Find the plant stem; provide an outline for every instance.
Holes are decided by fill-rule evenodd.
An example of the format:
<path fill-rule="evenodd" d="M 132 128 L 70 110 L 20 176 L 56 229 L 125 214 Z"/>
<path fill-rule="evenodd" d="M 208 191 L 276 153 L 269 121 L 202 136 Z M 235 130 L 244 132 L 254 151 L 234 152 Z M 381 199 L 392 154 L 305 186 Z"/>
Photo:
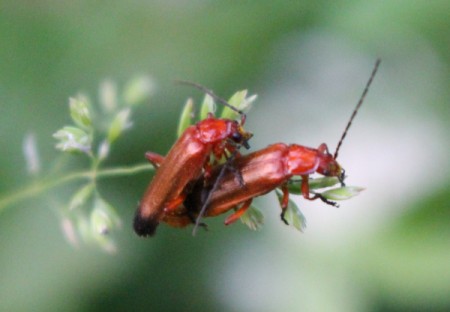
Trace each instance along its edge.
<path fill-rule="evenodd" d="M 92 179 L 115 176 L 123 176 L 136 174 L 142 171 L 153 170 L 153 166 L 149 164 L 141 164 L 131 167 L 121 167 L 98 170 L 95 169 L 87 171 L 75 172 L 69 174 L 63 177 L 45 181 L 45 179 L 37 181 L 21 190 L 14 192 L 0 199 L 0 213 L 9 206 L 21 201 L 40 194 L 47 190 L 78 179 Z"/>

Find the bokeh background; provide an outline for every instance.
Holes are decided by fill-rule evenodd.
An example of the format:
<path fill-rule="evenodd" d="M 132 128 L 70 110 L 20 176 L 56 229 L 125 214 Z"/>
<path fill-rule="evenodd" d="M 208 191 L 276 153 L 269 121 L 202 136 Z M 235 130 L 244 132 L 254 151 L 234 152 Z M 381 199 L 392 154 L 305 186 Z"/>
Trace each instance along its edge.
<path fill-rule="evenodd" d="M 382 58 L 382 66 L 341 151 L 339 160 L 347 170 L 349 184 L 367 187 L 365 192 L 336 209 L 318 202 L 297 201 L 309 223 L 303 234 L 279 221 L 279 208 L 273 193 L 256 201 L 266 217 L 265 227 L 254 233 L 239 223 L 225 228 L 222 218 L 207 220 L 210 230 L 192 237 L 190 229 L 178 230 L 161 225 L 155 238 L 139 239 L 130 226 L 135 207 L 152 175 L 148 173 L 100 181 L 102 195 L 117 208 L 125 227 L 116 235 L 118 250 L 114 256 L 84 245 L 74 248 L 64 239 L 54 204 L 43 196 L 14 204 L 0 211 L 0 311 L 381 311 L 450 311 L 450 203 L 449 130 L 450 6 L 448 0 L 422 1 L 199 1 L 1 1 L 0 10 L 0 198 L 26 186 L 29 181 L 21 146 L 25 133 L 35 133 L 44 169 L 49 168 L 57 157 L 51 134 L 69 121 L 68 98 L 82 91 L 96 98 L 99 84 L 107 77 L 121 84 L 137 74 L 150 74 L 155 82 L 155 95 L 134 114 L 134 126 L 116 145 L 106 166 L 142 164 L 145 150 L 166 153 L 175 139 L 178 116 L 188 95 L 202 100 L 198 91 L 172 85 L 176 77 L 203 83 L 225 98 L 244 87 L 259 96 L 248 116 L 247 129 L 255 133 L 251 143 L 253 150 L 275 142 L 297 143 L 315 147 L 325 141 L 333 150 L 368 78 L 377 56 Z M 72 184 L 52 196 L 73 192 Z"/>

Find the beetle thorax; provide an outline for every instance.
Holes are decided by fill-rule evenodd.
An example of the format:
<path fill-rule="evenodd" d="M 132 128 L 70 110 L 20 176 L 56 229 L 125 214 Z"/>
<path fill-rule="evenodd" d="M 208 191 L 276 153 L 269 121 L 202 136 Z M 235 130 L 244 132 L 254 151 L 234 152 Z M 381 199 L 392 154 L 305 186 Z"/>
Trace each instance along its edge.
<path fill-rule="evenodd" d="M 197 124 L 197 135 L 200 141 L 206 144 L 211 143 L 215 143 L 223 140 L 229 136 L 230 134 L 233 122 L 229 120 L 209 118 L 202 121 Z"/>
<path fill-rule="evenodd" d="M 314 173 L 317 169 L 319 165 L 318 150 L 299 145 L 293 144 L 289 146 L 288 154 L 286 158 L 287 162 L 287 169 L 290 174 L 295 175 L 306 175 Z"/>

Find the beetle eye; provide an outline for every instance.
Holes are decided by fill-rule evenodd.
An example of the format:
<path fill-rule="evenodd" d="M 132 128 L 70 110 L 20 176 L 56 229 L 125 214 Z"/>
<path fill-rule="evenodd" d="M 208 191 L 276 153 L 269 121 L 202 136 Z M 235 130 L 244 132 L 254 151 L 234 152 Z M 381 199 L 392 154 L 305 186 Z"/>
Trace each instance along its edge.
<path fill-rule="evenodd" d="M 242 135 L 238 132 L 234 132 L 232 135 L 232 137 L 233 141 L 238 142 L 242 141 Z"/>

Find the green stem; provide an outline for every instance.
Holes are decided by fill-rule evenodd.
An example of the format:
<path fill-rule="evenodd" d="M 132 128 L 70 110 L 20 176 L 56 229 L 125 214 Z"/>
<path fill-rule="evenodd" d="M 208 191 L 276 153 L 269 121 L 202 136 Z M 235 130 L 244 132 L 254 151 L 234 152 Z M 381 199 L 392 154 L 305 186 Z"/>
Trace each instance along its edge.
<path fill-rule="evenodd" d="M 149 164 L 141 164 L 133 167 L 122 167 L 99 170 L 94 170 L 71 173 L 63 177 L 47 181 L 37 181 L 23 189 L 10 194 L 0 199 L 0 213 L 9 206 L 18 202 L 40 194 L 49 189 L 79 179 L 92 179 L 115 176 L 123 176 L 136 174 L 143 171 L 149 170 L 153 170 L 153 166 Z"/>

